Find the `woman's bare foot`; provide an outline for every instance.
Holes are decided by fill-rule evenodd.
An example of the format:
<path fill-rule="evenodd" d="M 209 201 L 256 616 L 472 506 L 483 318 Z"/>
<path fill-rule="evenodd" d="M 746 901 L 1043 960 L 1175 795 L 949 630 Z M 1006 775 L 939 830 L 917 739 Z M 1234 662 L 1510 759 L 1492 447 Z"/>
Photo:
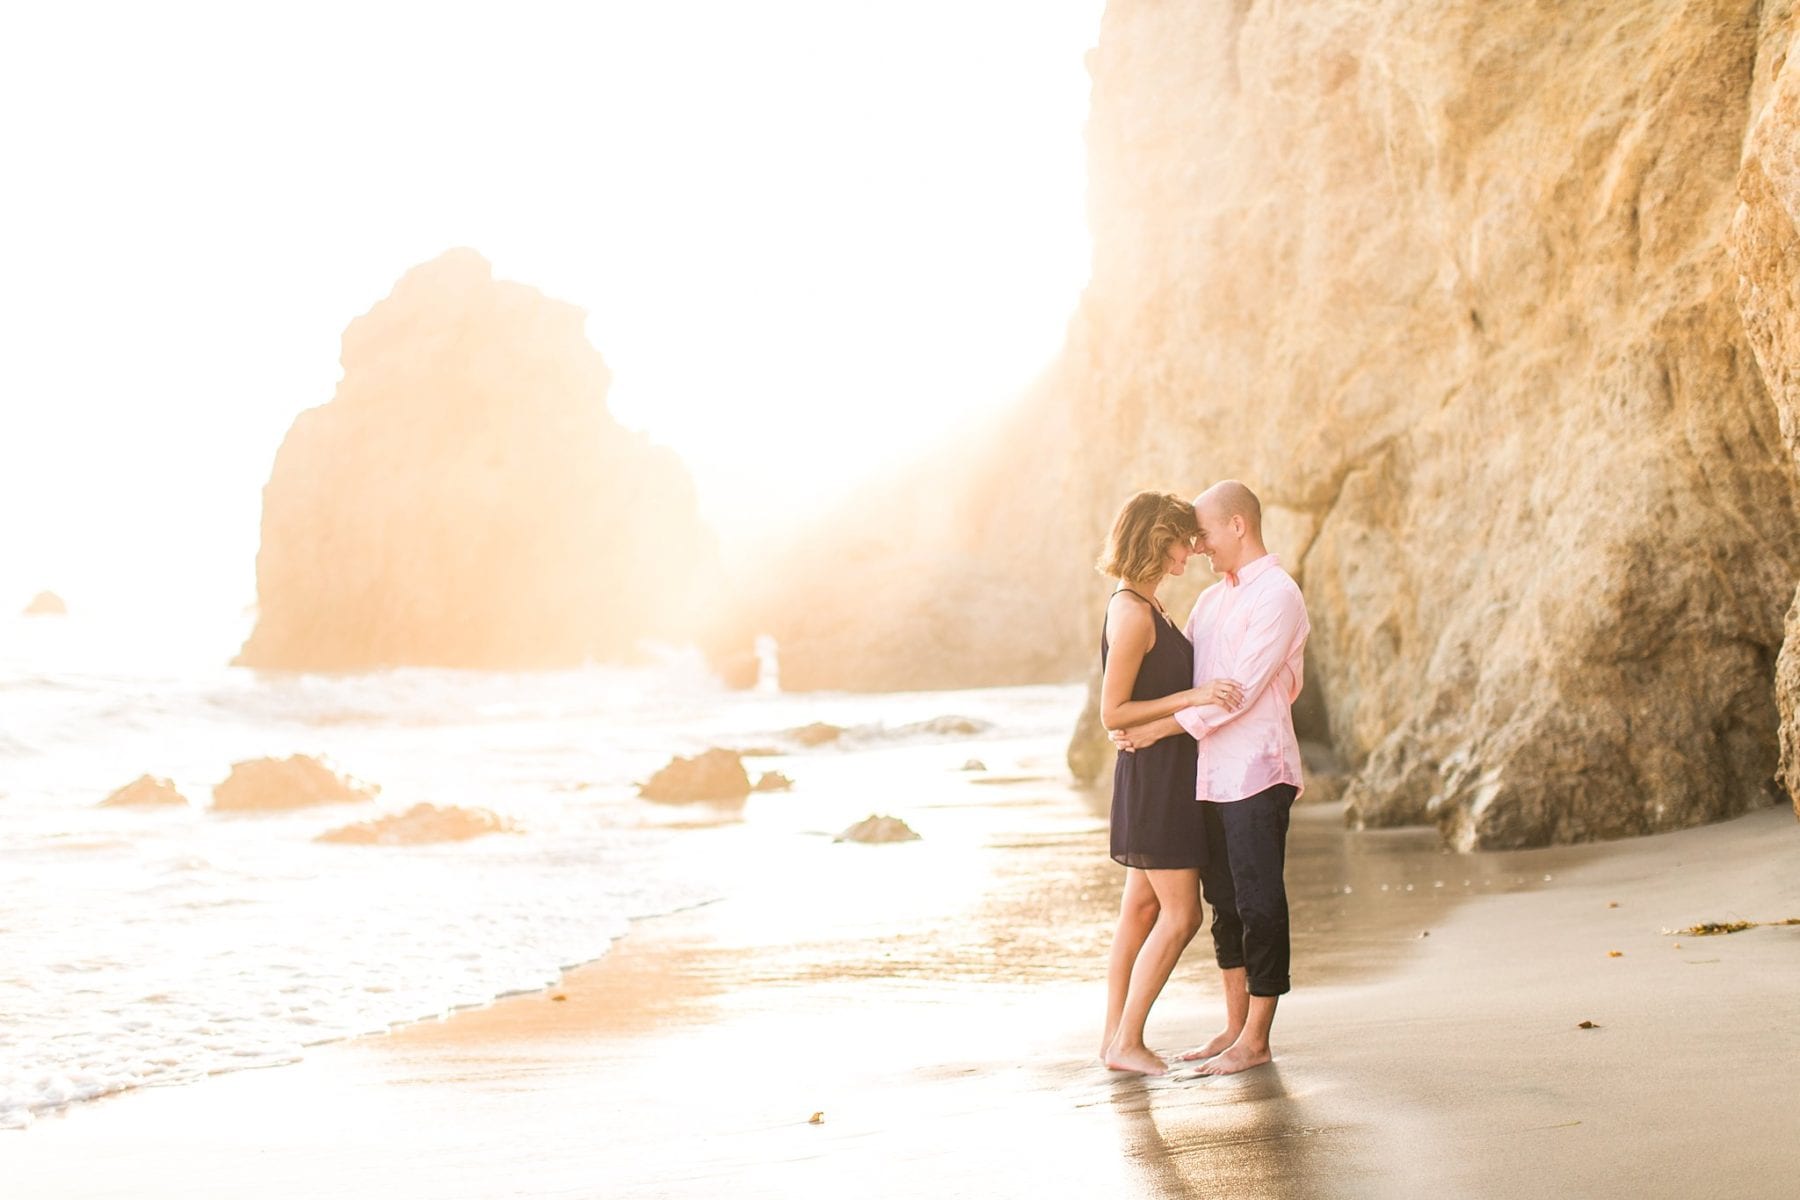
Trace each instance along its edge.
<path fill-rule="evenodd" d="M 1146 1047 L 1141 1045 L 1129 1048 L 1113 1045 L 1102 1055 L 1103 1061 L 1109 1070 L 1154 1075 L 1167 1074 L 1167 1064 Z"/>
<path fill-rule="evenodd" d="M 1257 1051 L 1238 1044 L 1234 1045 L 1197 1068 L 1197 1073 L 1204 1075 L 1224 1075 L 1236 1073 L 1271 1062 L 1272 1054 L 1266 1045 Z"/>
<path fill-rule="evenodd" d="M 1175 1056 L 1178 1061 L 1190 1062 L 1213 1058 L 1232 1046 L 1242 1031 L 1229 1029 L 1221 1032 L 1204 1045 L 1198 1048 L 1184 1052 Z"/>

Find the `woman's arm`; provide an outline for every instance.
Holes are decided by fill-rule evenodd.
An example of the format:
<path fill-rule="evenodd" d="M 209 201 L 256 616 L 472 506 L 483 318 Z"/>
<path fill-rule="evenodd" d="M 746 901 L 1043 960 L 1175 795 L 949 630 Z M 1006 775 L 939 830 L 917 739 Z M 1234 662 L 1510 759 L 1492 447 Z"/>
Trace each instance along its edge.
<path fill-rule="evenodd" d="M 1145 748 L 1168 736 L 1188 733 L 1175 716 L 1171 715 L 1151 722 L 1111 731 L 1110 738 L 1119 749 L 1129 752 Z"/>
<path fill-rule="evenodd" d="M 1154 622 L 1147 605 L 1132 599 L 1121 600 L 1116 592 L 1108 604 L 1105 619 L 1105 633 L 1108 651 L 1101 687 L 1101 723 L 1109 729 L 1118 727 L 1123 709 L 1138 706 L 1129 699 L 1143 660 L 1153 644 L 1155 633 Z"/>
<path fill-rule="evenodd" d="M 1174 712 L 1204 704 L 1217 704 L 1231 709 L 1241 702 L 1241 689 L 1231 680 L 1217 680 L 1202 688 L 1190 688 L 1153 700 L 1132 701 L 1130 696 L 1143 661 L 1153 644 L 1156 626 L 1147 605 L 1134 600 L 1109 603 L 1106 630 L 1109 648 L 1101 698 L 1101 721 L 1107 729 L 1118 729 L 1171 716 Z"/>

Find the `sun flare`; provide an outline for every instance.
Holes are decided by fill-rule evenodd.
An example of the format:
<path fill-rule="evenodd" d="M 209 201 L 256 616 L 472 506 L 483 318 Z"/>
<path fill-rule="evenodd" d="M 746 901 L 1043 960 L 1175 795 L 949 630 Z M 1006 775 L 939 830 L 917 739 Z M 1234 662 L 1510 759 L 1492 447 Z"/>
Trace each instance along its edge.
<path fill-rule="evenodd" d="M 52 586 L 79 608 L 250 601 L 260 490 L 275 448 L 295 415 L 332 397 L 342 328 L 386 294 L 403 271 L 459 244 L 480 250 L 497 272 L 587 310 L 589 339 L 613 369 L 613 414 L 678 452 L 695 476 L 704 513 L 727 540 L 752 537 L 835 495 L 879 464 L 916 452 L 968 414 L 1004 406 L 1053 356 L 1087 273 L 1082 130 L 1089 88 L 1081 56 L 1097 35 L 1100 3 L 914 4 L 885 13 L 826 3 L 708 7 L 704 23 L 671 5 L 528 6 L 498 24 L 442 7 L 313 6 L 303 20 L 227 6 L 117 7 L 100 26 L 52 5 L 13 15 L 0 57 L 0 101 L 37 116 L 0 134 L 10 173 L 37 185 L 9 196 L 3 319 L 13 336 L 0 429 L 0 505 L 32 516 L 9 530 L 0 590 L 24 599 Z"/>

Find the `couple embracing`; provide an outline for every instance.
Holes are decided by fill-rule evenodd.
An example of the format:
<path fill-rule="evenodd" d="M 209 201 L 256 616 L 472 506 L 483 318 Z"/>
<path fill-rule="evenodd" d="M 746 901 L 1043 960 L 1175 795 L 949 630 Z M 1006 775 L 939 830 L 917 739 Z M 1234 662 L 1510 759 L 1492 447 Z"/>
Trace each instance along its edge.
<path fill-rule="evenodd" d="M 1231 1074 L 1271 1061 L 1270 1036 L 1278 998 L 1290 989 L 1288 909 L 1283 874 L 1289 811 L 1302 788 L 1301 761 L 1290 709 L 1303 684 L 1303 650 L 1309 627 L 1299 588 L 1263 544 L 1260 502 L 1243 484 L 1225 480 L 1189 502 L 1168 492 L 1140 492 L 1119 512 L 1098 568 L 1118 582 L 1109 600 L 1102 640 L 1101 716 L 1119 748 L 1111 813 L 1111 856 L 1128 869 L 1112 951 L 1101 1059 L 1112 1070 L 1162 1075 L 1168 1066 L 1143 1040 L 1148 1012 L 1202 921 L 1201 893 L 1213 911 L 1211 931 L 1225 999 L 1225 1027 L 1207 1043 L 1179 1056 L 1205 1074 Z M 1219 580 L 1200 595 L 1184 629 L 1165 613 L 1155 593 L 1165 578 L 1181 575 L 1193 553 L 1205 554 Z"/>

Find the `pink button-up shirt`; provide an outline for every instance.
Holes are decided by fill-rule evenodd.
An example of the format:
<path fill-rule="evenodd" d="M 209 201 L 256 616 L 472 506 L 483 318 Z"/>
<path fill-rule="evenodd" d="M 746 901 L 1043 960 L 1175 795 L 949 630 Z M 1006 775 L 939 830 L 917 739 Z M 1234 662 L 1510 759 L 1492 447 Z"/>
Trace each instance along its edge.
<path fill-rule="evenodd" d="M 1303 788 L 1299 747 L 1292 723 L 1291 705 L 1303 686 L 1303 648 L 1310 629 L 1301 592 L 1272 553 L 1250 563 L 1200 594 L 1185 629 L 1194 649 L 1195 686 L 1221 678 L 1231 678 L 1244 689 L 1244 703 L 1234 712 L 1215 705 L 1185 708 L 1174 716 L 1198 742 L 1197 800 L 1227 802 L 1247 798 L 1279 783 Z"/>

